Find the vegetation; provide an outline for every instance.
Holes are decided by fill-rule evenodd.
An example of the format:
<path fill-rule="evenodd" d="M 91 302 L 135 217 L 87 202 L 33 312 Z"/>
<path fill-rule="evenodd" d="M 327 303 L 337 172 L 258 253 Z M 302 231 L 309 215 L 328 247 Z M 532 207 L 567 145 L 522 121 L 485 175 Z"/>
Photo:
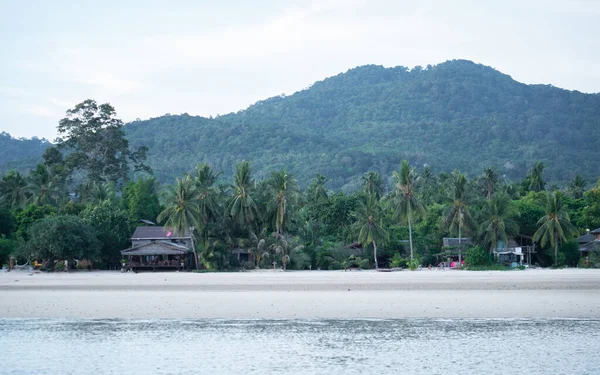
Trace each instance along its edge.
<path fill-rule="evenodd" d="M 580 260 L 575 237 L 600 226 L 600 184 L 597 180 L 598 138 L 588 136 L 599 126 L 600 104 L 594 96 L 542 86 L 525 86 L 491 69 L 465 61 L 454 61 L 423 69 L 361 67 L 323 81 L 289 97 L 271 98 L 240 112 L 210 119 L 180 115 L 135 122 L 124 126 L 110 105 L 87 100 L 70 110 L 60 123 L 57 147 L 40 147 L 35 166 L 6 170 L 0 179 L 0 261 L 5 262 L 9 256 L 54 260 L 90 258 L 96 267 L 109 268 L 120 264 L 119 250 L 127 247 L 130 234 L 141 219 L 168 226 L 178 233 L 192 232 L 199 268 L 219 270 L 277 266 L 286 269 L 328 269 L 398 267 L 415 269 L 439 261 L 443 237 L 469 238 L 476 246 L 465 251 L 465 262 L 470 269 L 496 266 L 492 250 L 515 239 L 526 245 L 535 243 L 538 252 L 532 261 L 543 266 L 576 265 Z M 155 175 L 145 164 L 146 147 Z M 3 134 L 0 139 L 14 146 L 15 140 Z M 248 261 L 238 254 L 250 254 Z"/>

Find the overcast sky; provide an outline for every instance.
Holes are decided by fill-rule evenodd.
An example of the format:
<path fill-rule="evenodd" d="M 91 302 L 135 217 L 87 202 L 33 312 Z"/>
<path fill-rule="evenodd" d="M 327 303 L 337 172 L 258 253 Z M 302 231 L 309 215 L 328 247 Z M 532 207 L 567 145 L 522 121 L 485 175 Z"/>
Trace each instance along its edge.
<path fill-rule="evenodd" d="M 435 64 L 451 59 L 469 59 L 495 68 L 523 83 L 542 83 L 585 92 L 600 92 L 600 1 L 516 0 L 490 1 L 470 0 L 438 1 L 366 0 L 283 1 L 267 0 L 241 1 L 133 1 L 21 1 L 0 0 L 0 129 L 18 137 L 39 136 L 53 140 L 57 123 L 67 109 L 88 98 L 111 103 L 124 121 L 186 112 L 190 114 L 208 116 L 238 111 L 259 100 L 284 93 L 291 94 L 308 86 L 314 82 L 363 64 L 379 64 L 387 67 Z"/>

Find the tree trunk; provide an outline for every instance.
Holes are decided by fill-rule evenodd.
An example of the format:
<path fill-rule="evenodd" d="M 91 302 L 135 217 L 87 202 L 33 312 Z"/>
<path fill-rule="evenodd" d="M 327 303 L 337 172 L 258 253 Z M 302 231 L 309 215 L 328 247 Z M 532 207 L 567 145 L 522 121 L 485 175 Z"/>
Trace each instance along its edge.
<path fill-rule="evenodd" d="M 375 269 L 378 269 L 377 252 L 377 246 L 375 241 L 373 241 L 374 251 L 374 257 Z"/>
<path fill-rule="evenodd" d="M 462 258 L 462 254 L 461 239 L 462 233 L 461 228 L 462 230 L 462 224 L 461 226 L 459 222 L 459 238 L 458 242 L 459 264 L 459 268 L 461 267 L 462 263 L 461 264 Z"/>
<path fill-rule="evenodd" d="M 197 253 L 195 247 L 193 236 L 193 229 L 191 232 L 191 242 L 193 254 L 196 271 L 197 270 L 199 269 Z"/>
<path fill-rule="evenodd" d="M 409 214 L 408 219 L 409 235 L 410 253 L 410 260 L 412 261 L 414 257 L 413 249 L 412 234 L 412 230 L 410 216 Z"/>
<path fill-rule="evenodd" d="M 555 239 L 554 253 L 555 267 L 558 267 L 558 239 Z"/>

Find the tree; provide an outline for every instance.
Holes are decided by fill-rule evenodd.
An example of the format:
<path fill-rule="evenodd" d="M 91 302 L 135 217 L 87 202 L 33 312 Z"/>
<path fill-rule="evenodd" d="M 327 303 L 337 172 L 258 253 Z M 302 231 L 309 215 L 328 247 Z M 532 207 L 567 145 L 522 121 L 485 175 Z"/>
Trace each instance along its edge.
<path fill-rule="evenodd" d="M 376 200 L 379 200 L 383 196 L 385 188 L 385 184 L 378 171 L 369 171 L 362 176 L 362 187 L 366 194 L 375 196 Z"/>
<path fill-rule="evenodd" d="M 174 232 L 181 236 L 185 235 L 192 227 L 198 228 L 202 226 L 200 218 L 200 208 L 199 199 L 193 179 L 188 175 L 181 179 L 176 178 L 175 186 L 169 185 L 165 195 L 165 208 L 158 216 L 157 220 L 164 223 L 167 228 L 172 228 Z"/>
<path fill-rule="evenodd" d="M 29 240 L 24 245 L 23 251 L 26 256 L 32 255 L 34 258 L 54 260 L 71 259 L 86 259 L 95 260 L 100 246 L 93 229 L 80 218 L 76 216 L 64 215 L 66 216 L 48 216 L 36 222 L 29 228 L 28 233 Z"/>
<path fill-rule="evenodd" d="M 66 198 L 66 190 L 62 180 L 61 176 L 52 175 L 48 167 L 43 164 L 38 164 L 35 170 L 31 171 L 27 179 L 27 191 L 29 196 L 28 199 L 29 202 L 37 205 L 42 205 L 46 204 L 57 205 L 62 198 Z"/>
<path fill-rule="evenodd" d="M 321 174 L 317 174 L 316 178 L 312 182 L 308 188 L 307 193 L 309 201 L 316 203 L 320 203 L 326 201 L 328 198 L 327 190 L 324 185 L 330 180 Z"/>
<path fill-rule="evenodd" d="M 408 222 L 409 232 L 410 255 L 410 259 L 414 260 L 414 254 L 412 236 L 412 221 L 416 218 L 423 216 L 425 213 L 425 208 L 416 196 L 414 189 L 414 170 L 411 169 L 407 161 L 403 160 L 401 164 L 400 172 L 394 171 L 393 174 L 395 188 L 391 196 L 391 202 L 395 216 L 400 219 L 404 219 Z"/>
<path fill-rule="evenodd" d="M 388 238 L 388 233 L 384 225 L 383 219 L 384 215 L 380 204 L 373 195 L 366 195 L 363 201 L 360 201 L 356 211 L 352 215 L 355 220 L 353 227 L 354 233 L 357 233 L 358 242 L 365 247 L 370 244 L 372 244 L 374 249 L 374 260 L 375 268 L 378 269 L 377 252 L 377 244 L 383 244 Z"/>
<path fill-rule="evenodd" d="M 480 230 L 484 239 L 483 240 L 491 253 L 494 249 L 498 247 L 498 242 L 501 241 L 508 245 L 509 239 L 509 235 L 516 234 L 519 229 L 517 224 L 514 219 L 519 214 L 513 205 L 509 197 L 504 194 L 495 194 L 492 199 L 487 201 L 483 209 L 482 214 L 483 220 L 480 226 Z"/>
<path fill-rule="evenodd" d="M 587 183 L 578 173 L 571 181 L 568 186 L 569 191 L 573 197 L 573 198 L 578 199 L 583 197 L 585 191 L 585 187 Z"/>
<path fill-rule="evenodd" d="M 120 258 L 120 250 L 126 249 L 131 233 L 131 228 L 127 213 L 116 204 L 109 201 L 104 201 L 96 205 L 90 205 L 80 214 L 86 224 L 92 227 L 100 244 L 99 259 L 102 267 L 118 266 Z"/>
<path fill-rule="evenodd" d="M 276 238 L 281 237 L 289 219 L 289 208 L 295 203 L 298 190 L 296 182 L 292 175 L 283 170 L 278 172 L 272 172 L 270 179 L 268 180 L 268 184 L 272 197 L 272 201 L 275 211 L 275 220 Z"/>
<path fill-rule="evenodd" d="M 125 186 L 122 195 L 122 204 L 128 214 L 129 220 L 133 222 L 137 222 L 141 219 L 155 221 L 161 210 L 159 202 L 157 182 L 153 176 L 149 178 L 140 178 L 135 182 L 128 182 Z"/>
<path fill-rule="evenodd" d="M 459 244 L 459 265 L 462 259 L 462 249 L 461 244 L 463 232 L 463 229 L 472 227 L 474 221 L 471 214 L 468 200 L 467 183 L 467 179 L 465 175 L 461 173 L 457 173 L 453 179 L 451 197 L 451 203 L 445 215 L 445 224 L 449 227 L 450 233 L 454 233 L 458 232 Z"/>
<path fill-rule="evenodd" d="M 2 208 L 0 208 L 0 236 L 12 237 L 14 231 L 16 230 L 17 226 L 16 218 L 10 210 Z"/>
<path fill-rule="evenodd" d="M 497 171 L 494 167 L 489 167 L 484 169 L 484 171 L 479 179 L 480 184 L 485 192 L 488 200 L 491 200 L 493 194 L 496 187 L 499 183 L 499 179 Z"/>
<path fill-rule="evenodd" d="M 290 255 L 294 252 L 299 251 L 303 249 L 303 245 L 298 245 L 292 248 L 292 245 L 286 240 L 280 237 L 271 247 L 272 251 L 274 252 L 275 256 L 279 257 L 279 258 L 282 263 L 283 269 L 286 270 L 287 266 L 291 259 Z"/>
<path fill-rule="evenodd" d="M 92 182 L 103 182 L 110 181 L 115 183 L 126 180 L 130 169 L 129 162 L 134 163 L 134 171 L 143 171 L 150 172 L 149 168 L 143 164 L 146 157 L 147 148 L 141 147 L 133 152 L 129 150 L 129 145 L 122 129 L 124 123 L 117 118 L 115 109 L 108 103 L 99 105 L 93 100 L 89 99 L 78 104 L 72 109 L 67 110 L 66 117 L 60 121 L 57 129 L 59 136 L 56 140 L 59 149 L 67 151 L 65 161 L 70 171 L 84 171 Z"/>
<path fill-rule="evenodd" d="M 251 176 L 252 170 L 248 161 L 244 161 L 237 164 L 235 176 L 234 177 L 234 183 L 232 186 L 234 194 L 230 202 L 228 211 L 231 217 L 249 230 L 253 230 L 255 226 L 255 222 L 258 216 L 256 203 L 250 194 L 252 192 L 254 181 Z"/>
<path fill-rule="evenodd" d="M 192 247 L 194 254 L 194 260 L 196 268 L 198 268 L 198 260 L 195 245 L 193 240 L 194 236 L 194 229 L 203 229 L 200 217 L 200 204 L 194 181 L 188 174 L 184 178 L 180 179 L 176 178 L 175 186 L 169 185 L 165 195 L 165 208 L 157 217 L 158 222 L 164 222 L 165 227 L 170 228 L 178 235 L 183 236 L 189 231 L 192 241 Z"/>
<path fill-rule="evenodd" d="M 554 262 L 557 267 L 558 263 L 558 248 L 561 241 L 566 241 L 569 237 L 578 235 L 576 227 L 571 224 L 568 212 L 563 205 L 563 201 L 559 192 L 547 193 L 546 204 L 546 212 L 544 216 L 540 218 L 538 222 L 539 228 L 533 236 L 533 240 L 540 243 L 542 247 L 550 244 L 554 249 Z"/>
<path fill-rule="evenodd" d="M 537 192 L 541 191 L 545 189 L 545 183 L 543 179 L 543 172 L 545 168 L 545 164 L 539 161 L 530 169 L 528 176 L 529 182 L 529 190 L 532 191 Z"/>
<path fill-rule="evenodd" d="M 10 208 L 23 208 L 28 200 L 27 186 L 27 182 L 23 176 L 18 172 L 13 169 L 3 176 L 0 182 L 0 206 L 4 206 Z"/>
<path fill-rule="evenodd" d="M 28 241 L 28 236 L 29 228 L 36 222 L 48 216 L 56 215 L 56 209 L 54 206 L 46 205 L 41 206 L 30 204 L 24 210 L 20 210 L 16 212 L 17 227 L 17 232 L 16 230 L 17 237 Z"/>

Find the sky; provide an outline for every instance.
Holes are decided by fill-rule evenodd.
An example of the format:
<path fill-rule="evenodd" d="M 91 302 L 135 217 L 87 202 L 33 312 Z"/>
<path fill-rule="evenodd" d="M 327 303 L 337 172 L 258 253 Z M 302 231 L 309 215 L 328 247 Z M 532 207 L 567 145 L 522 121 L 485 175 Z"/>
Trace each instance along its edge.
<path fill-rule="evenodd" d="M 432 65 L 453 59 L 467 59 L 490 66 L 526 84 L 550 84 L 562 88 L 590 93 L 600 93 L 600 1 L 520 0 L 487 1 L 473 0 L 436 1 L 370 0 L 277 1 L 273 0 L 169 1 L 148 0 L 38 1 L 0 0 L 0 129 L 16 137 L 55 138 L 57 125 L 67 109 L 88 98 L 111 103 L 124 121 L 183 113 L 208 117 L 242 110 L 259 100 L 282 94 L 289 95 L 325 78 L 364 64 L 410 67 Z"/>

